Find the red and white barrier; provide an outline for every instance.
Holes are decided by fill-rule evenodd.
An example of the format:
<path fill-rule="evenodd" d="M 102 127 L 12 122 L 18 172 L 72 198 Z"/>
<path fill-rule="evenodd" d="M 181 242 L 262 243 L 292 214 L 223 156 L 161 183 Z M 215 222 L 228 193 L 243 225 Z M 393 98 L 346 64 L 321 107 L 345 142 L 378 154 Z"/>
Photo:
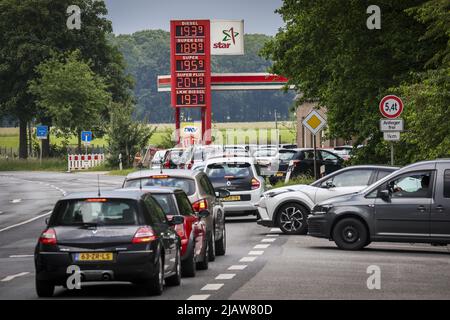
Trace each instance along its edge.
<path fill-rule="evenodd" d="M 98 166 L 104 162 L 105 158 L 104 154 L 79 154 L 73 155 L 69 154 L 68 157 L 68 171 L 75 170 L 86 169 Z"/>

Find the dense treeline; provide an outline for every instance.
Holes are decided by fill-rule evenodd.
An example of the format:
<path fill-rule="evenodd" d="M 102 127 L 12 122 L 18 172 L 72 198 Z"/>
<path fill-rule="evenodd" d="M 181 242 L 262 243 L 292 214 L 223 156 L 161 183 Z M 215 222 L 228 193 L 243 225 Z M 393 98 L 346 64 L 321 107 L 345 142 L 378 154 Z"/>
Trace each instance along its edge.
<path fill-rule="evenodd" d="M 127 66 L 127 70 L 135 79 L 135 84 L 134 92 L 137 106 L 136 115 L 137 119 L 147 119 L 153 123 L 173 122 L 173 111 L 170 106 L 170 93 L 157 93 L 156 79 L 158 75 L 170 74 L 170 32 L 159 30 L 147 30 L 128 35 L 111 36 L 110 41 L 117 46 L 124 56 Z M 294 94 L 290 92 L 286 93 L 279 91 L 232 91 L 228 92 L 213 92 L 213 121 L 219 122 L 232 121 L 273 121 L 275 109 L 279 119 L 287 119 L 289 109 L 293 102 Z M 217 73 L 246 72 L 266 72 L 270 65 L 269 61 L 259 56 L 259 52 L 270 37 L 257 34 L 245 35 L 245 56 L 214 56 L 212 63 L 212 72 Z M 184 110 L 185 116 L 195 120 L 200 120 L 198 110 Z"/>

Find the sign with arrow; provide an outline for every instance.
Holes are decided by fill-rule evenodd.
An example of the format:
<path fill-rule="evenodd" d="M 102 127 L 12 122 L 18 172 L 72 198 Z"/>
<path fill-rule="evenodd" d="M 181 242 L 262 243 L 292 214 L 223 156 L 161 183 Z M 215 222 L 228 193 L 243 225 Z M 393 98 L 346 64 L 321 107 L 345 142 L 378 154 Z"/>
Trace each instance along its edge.
<path fill-rule="evenodd" d="M 81 134 L 81 139 L 83 143 L 87 145 L 91 143 L 92 139 L 92 131 L 82 131 Z"/>

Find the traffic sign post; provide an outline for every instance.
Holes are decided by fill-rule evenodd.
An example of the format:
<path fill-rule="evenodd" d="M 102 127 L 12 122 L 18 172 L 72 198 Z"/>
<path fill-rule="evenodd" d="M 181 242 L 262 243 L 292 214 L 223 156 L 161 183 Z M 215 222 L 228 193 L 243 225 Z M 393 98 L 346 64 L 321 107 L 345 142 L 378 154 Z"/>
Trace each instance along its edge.
<path fill-rule="evenodd" d="M 42 164 L 42 158 L 43 140 L 48 139 L 48 126 L 42 125 L 36 127 L 36 135 L 37 137 L 40 141 L 40 164 Z"/>
<path fill-rule="evenodd" d="M 316 134 L 323 129 L 323 128 L 326 124 L 326 121 L 317 111 L 313 110 L 308 115 L 303 121 L 302 124 L 312 133 L 314 137 L 313 141 L 314 155 L 314 175 L 316 181 L 318 179 L 317 172 L 317 155 L 316 138 Z"/>
<path fill-rule="evenodd" d="M 391 165 L 394 165 L 394 142 L 400 140 L 400 132 L 404 130 L 404 124 L 403 119 L 396 119 L 401 115 L 403 111 L 404 105 L 402 100 L 398 97 L 394 95 L 387 95 L 380 101 L 379 108 L 380 112 L 386 119 L 380 119 L 380 131 L 383 131 L 385 141 L 390 141 L 391 147 Z"/>

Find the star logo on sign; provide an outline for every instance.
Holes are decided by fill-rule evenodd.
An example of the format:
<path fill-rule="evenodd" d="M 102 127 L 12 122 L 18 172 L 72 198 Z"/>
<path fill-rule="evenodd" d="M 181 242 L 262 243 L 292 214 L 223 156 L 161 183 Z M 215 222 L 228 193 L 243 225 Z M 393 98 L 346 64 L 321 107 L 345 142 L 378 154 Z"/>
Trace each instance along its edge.
<path fill-rule="evenodd" d="M 222 41 L 227 42 L 231 40 L 233 43 L 234 44 L 235 44 L 235 40 L 239 33 L 235 32 L 233 27 L 228 30 L 223 30 L 223 33 L 225 36 Z"/>

